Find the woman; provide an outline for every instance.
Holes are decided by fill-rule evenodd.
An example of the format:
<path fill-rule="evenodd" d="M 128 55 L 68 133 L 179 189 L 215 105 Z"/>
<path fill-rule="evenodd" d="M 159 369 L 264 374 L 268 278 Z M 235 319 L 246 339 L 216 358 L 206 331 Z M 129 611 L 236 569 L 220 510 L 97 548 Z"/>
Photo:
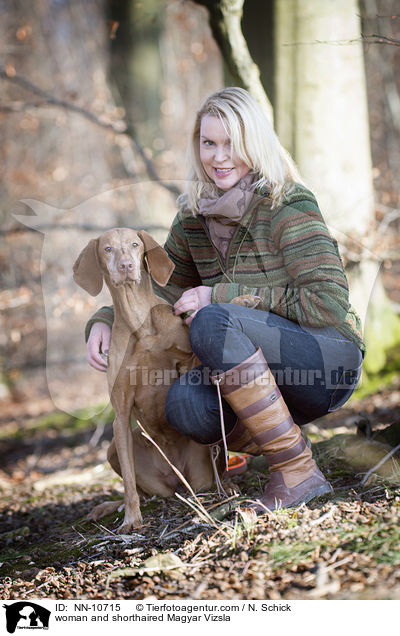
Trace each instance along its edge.
<path fill-rule="evenodd" d="M 164 247 L 176 266 L 167 287 L 156 291 L 174 305 L 175 313 L 183 316 L 190 327 L 190 345 L 202 364 L 176 381 L 169 390 L 166 405 L 166 419 L 176 429 L 201 443 L 216 444 L 221 438 L 221 418 L 230 449 L 265 455 L 271 475 L 260 501 L 269 509 L 299 505 L 333 489 L 317 467 L 298 427 L 344 405 L 359 381 L 365 351 L 359 318 L 349 304 L 347 282 L 335 240 L 330 236 L 313 194 L 303 186 L 292 160 L 282 147 L 261 108 L 247 92 L 239 88 L 226 88 L 208 97 L 197 114 L 190 144 L 189 162 L 190 172 L 185 194 L 179 198 L 180 207 Z M 103 307 L 90 321 L 87 328 L 89 361 L 95 368 L 104 369 L 104 363 L 98 351 L 108 349 L 110 317 L 109 310 Z M 255 300 L 257 308 L 244 307 L 233 303 L 244 294 Z"/>

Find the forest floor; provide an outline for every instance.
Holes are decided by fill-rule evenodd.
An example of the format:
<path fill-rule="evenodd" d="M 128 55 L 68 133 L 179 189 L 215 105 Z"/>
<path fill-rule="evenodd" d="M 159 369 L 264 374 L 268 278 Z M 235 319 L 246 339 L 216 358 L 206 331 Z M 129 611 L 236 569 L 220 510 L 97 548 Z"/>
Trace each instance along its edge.
<path fill-rule="evenodd" d="M 279 511 L 257 517 L 246 506 L 246 498 L 256 498 L 265 482 L 267 469 L 261 458 L 253 458 L 247 472 L 232 479 L 241 493 L 221 501 L 213 492 L 199 495 L 202 508 L 195 512 L 193 498 L 142 498 L 143 525 L 130 534 L 120 535 L 115 531 L 122 519 L 120 513 L 107 517 L 99 523 L 87 522 L 86 516 L 93 506 L 105 500 L 122 497 L 122 484 L 107 465 L 106 452 L 111 435 L 111 425 L 106 416 L 104 429 L 60 412 L 31 416 L 20 407 L 0 423 L 0 449 L 3 460 L 0 476 L 0 599 L 11 599 L 253 599 L 400 599 L 400 460 L 397 454 L 387 455 L 400 441 L 400 378 L 388 387 L 358 401 L 353 400 L 345 407 L 306 427 L 318 463 L 334 487 L 334 493 L 297 509 Z"/>

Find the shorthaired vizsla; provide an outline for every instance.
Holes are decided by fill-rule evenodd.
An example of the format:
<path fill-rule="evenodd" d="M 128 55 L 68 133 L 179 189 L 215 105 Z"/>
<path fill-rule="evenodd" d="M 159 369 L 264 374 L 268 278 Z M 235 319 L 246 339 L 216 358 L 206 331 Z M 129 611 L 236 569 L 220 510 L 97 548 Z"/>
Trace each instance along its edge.
<path fill-rule="evenodd" d="M 114 317 L 109 354 L 107 376 L 111 402 L 115 412 L 114 436 L 107 456 L 113 469 L 122 477 L 124 486 L 125 518 L 118 531 L 125 533 L 142 523 L 138 490 L 148 495 L 170 496 L 176 492 L 180 484 L 178 477 L 154 445 L 143 436 L 139 428 L 131 429 L 130 418 L 132 414 L 155 441 L 175 467 L 181 472 L 194 490 L 209 489 L 213 485 L 214 475 L 209 448 L 193 441 L 174 430 L 166 422 L 164 408 L 167 391 L 173 379 L 200 363 L 190 349 L 188 329 L 182 318 L 174 315 L 172 307 L 153 293 L 151 277 L 161 286 L 166 285 L 174 267 L 165 250 L 146 232 L 122 228 L 116 228 L 103 233 L 99 238 L 91 240 L 74 263 L 74 281 L 94 297 L 99 294 L 105 281 L 111 293 L 114 306 Z M 89 517 L 94 520 L 114 511 L 120 506 L 120 502 L 107 502 L 94 508 Z"/>

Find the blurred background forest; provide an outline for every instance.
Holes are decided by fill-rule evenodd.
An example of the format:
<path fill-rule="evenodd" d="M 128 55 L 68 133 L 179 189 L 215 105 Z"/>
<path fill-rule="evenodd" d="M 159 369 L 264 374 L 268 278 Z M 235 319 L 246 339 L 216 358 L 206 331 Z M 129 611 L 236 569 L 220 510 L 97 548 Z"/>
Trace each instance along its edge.
<path fill-rule="evenodd" d="M 89 297 L 72 282 L 72 264 L 85 243 L 104 229 L 120 225 L 147 229 L 162 243 L 176 211 L 176 195 L 184 188 L 186 143 L 195 112 L 204 97 L 224 85 L 240 84 L 256 92 L 260 87 L 257 78 L 246 86 L 254 67 L 236 65 L 229 47 L 229 27 L 236 38 L 243 3 L 241 27 L 250 55 L 258 67 L 266 103 L 284 146 L 292 153 L 307 184 L 316 192 L 328 225 L 337 238 L 351 283 L 352 301 L 364 319 L 369 349 L 363 387 L 400 369 L 400 283 L 400 12 L 397 0 L 225 0 L 217 1 L 163 0 L 0 0 L 0 142 L 2 182 L 0 193 L 1 242 L 0 411 L 1 422 L 21 412 L 34 416 L 55 408 L 70 412 L 93 405 L 93 414 L 107 401 L 106 376 L 87 367 L 83 330 L 87 318 L 109 298 L 105 290 L 98 298 Z M 229 23 L 229 13 L 237 22 Z"/>

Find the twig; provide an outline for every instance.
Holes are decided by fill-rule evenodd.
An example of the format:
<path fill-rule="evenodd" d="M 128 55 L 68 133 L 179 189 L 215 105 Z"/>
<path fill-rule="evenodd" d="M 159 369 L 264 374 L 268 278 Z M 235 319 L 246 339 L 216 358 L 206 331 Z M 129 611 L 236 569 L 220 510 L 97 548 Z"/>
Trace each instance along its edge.
<path fill-rule="evenodd" d="M 100 529 L 101 529 L 111 535 L 116 536 L 116 533 L 111 530 L 107 528 L 101 524 L 94 521 L 93 520 L 94 525 Z"/>
<path fill-rule="evenodd" d="M 350 44 L 365 43 L 387 44 L 396 46 L 400 46 L 400 41 L 390 37 L 374 34 L 365 35 L 361 33 L 361 37 L 351 39 L 333 40 L 317 40 L 317 39 L 310 41 L 299 41 L 284 43 L 283 46 L 300 46 L 316 45 L 320 44 L 327 45 L 345 46 Z"/>
<path fill-rule="evenodd" d="M 396 39 L 390 37 L 377 34 L 371 34 L 373 35 L 369 35 L 365 36 L 365 38 L 368 42 L 379 43 L 384 43 L 397 46 L 400 46 L 400 40 Z M 367 39 L 370 38 L 377 38 L 373 40 L 371 40 Z"/>
<path fill-rule="evenodd" d="M 207 541 L 205 545 L 201 546 L 197 552 L 193 556 L 192 554 L 192 559 L 191 561 L 192 563 L 197 560 L 202 553 L 207 549 L 209 549 L 212 544 L 213 539 L 219 534 L 221 529 L 219 527 L 218 529 Z M 207 556 L 206 559 L 208 558 Z"/>
<path fill-rule="evenodd" d="M 249 503 L 253 505 L 261 506 L 264 510 L 264 511 L 266 511 L 261 514 L 266 514 L 276 520 L 277 520 L 278 516 L 271 510 L 265 506 L 260 499 L 254 500 L 250 499 L 246 499 L 241 503 Z"/>
<path fill-rule="evenodd" d="M 347 556 L 342 559 L 327 566 L 326 567 L 326 572 L 337 568 L 355 559 L 353 554 Z"/>
<path fill-rule="evenodd" d="M 74 531 L 81 536 L 84 541 L 88 541 L 87 540 L 84 536 L 84 535 L 79 532 L 75 527 L 76 526 L 71 525 L 73 526 L 71 526 Z"/>
<path fill-rule="evenodd" d="M 283 44 L 283 46 L 303 46 L 324 44 L 325 45 L 335 45 L 340 46 L 358 43 L 365 41 L 365 39 L 372 36 L 363 36 L 360 38 L 347 39 L 337 40 L 320 40 L 316 39 L 311 41 L 302 41 L 288 42 Z"/>
<path fill-rule="evenodd" d="M 159 539 L 161 539 L 164 535 L 169 525 L 168 522 L 167 524 L 163 530 L 162 531 L 158 538 Z"/>
<path fill-rule="evenodd" d="M 53 581 L 51 580 L 47 581 L 45 581 L 45 582 L 38 586 L 34 586 L 31 590 L 27 590 L 25 594 L 27 595 L 37 591 L 38 590 L 42 588 L 46 585 L 50 584 Z"/>
<path fill-rule="evenodd" d="M 0 104 L 0 112 L 11 112 L 13 113 L 18 112 L 24 112 L 32 108 L 37 108 L 43 105 L 43 102 L 14 102 L 13 104 L 9 105 Z"/>
<path fill-rule="evenodd" d="M 400 217 L 400 209 L 392 208 L 388 208 L 385 205 L 386 211 L 385 209 L 385 214 L 383 218 L 380 222 L 378 226 L 378 234 L 382 235 L 386 233 L 389 224 L 396 220 Z M 383 210 L 383 206 L 376 206 L 379 211 Z"/>
<path fill-rule="evenodd" d="M 185 503 L 190 507 L 205 521 L 212 524 L 214 527 L 218 527 L 217 526 L 214 520 L 208 515 L 206 510 L 205 510 L 201 504 L 200 503 L 201 508 L 200 509 L 192 502 L 185 498 L 177 492 L 175 494 L 177 498 L 184 502 Z M 204 510 L 205 514 L 202 514 Z"/>
<path fill-rule="evenodd" d="M 222 507 L 228 504 L 232 499 L 237 498 L 237 495 L 233 495 L 222 502 L 219 502 L 210 506 L 210 507 L 206 509 L 212 518 L 213 516 L 213 512 L 217 507 L 217 512 Z M 192 519 L 189 520 L 181 524 L 164 535 L 164 539 L 173 535 L 183 530 L 187 525 L 192 524 Z M 192 525 L 184 531 L 186 532 L 194 526 Z M 219 520 L 217 515 L 215 519 Z"/>
<path fill-rule="evenodd" d="M 190 492 L 205 518 L 213 525 L 216 527 L 216 525 L 214 521 L 196 495 L 188 482 L 182 474 L 172 463 L 168 458 L 163 451 L 153 439 L 147 432 L 138 420 L 137 422 L 138 426 L 141 431 L 143 436 L 151 442 L 157 449 L 178 477 L 189 491 Z M 174 493 L 180 498 L 178 493 Z M 199 512 L 196 507 L 196 512 Z"/>
<path fill-rule="evenodd" d="M 361 485 L 364 485 L 367 481 L 373 472 L 380 468 L 386 461 L 400 449 L 400 444 L 396 446 L 389 452 L 373 467 L 367 472 L 361 482 Z"/>
<path fill-rule="evenodd" d="M 354 560 L 354 555 L 349 555 L 338 561 L 328 565 L 323 564 L 322 573 L 324 577 L 328 572 L 333 570 L 353 560 Z M 318 572 L 316 573 L 310 573 L 305 576 L 303 580 L 306 584 L 317 578 Z M 319 588 L 325 589 L 329 583 L 325 583 L 321 586 L 320 584 Z M 329 593 L 329 589 L 328 591 L 327 593 Z"/>
<path fill-rule="evenodd" d="M 182 524 L 181 524 L 177 527 L 171 530 L 167 533 L 164 535 L 164 539 L 179 532 L 184 528 L 190 524 L 192 524 L 193 519 L 190 519 Z M 184 530 L 187 531 L 188 529 Z"/>
<path fill-rule="evenodd" d="M 44 223 L 42 224 L 38 224 L 33 228 L 26 226 L 11 227 L 11 228 L 4 230 L 0 230 L 0 236 L 6 236 L 12 234 L 31 232 L 46 232 L 64 230 L 94 231 L 103 232 L 108 228 L 104 226 L 91 224 L 79 223 L 62 223 L 58 224 L 54 223 Z M 145 230 L 149 232 L 157 230 L 167 231 L 170 227 L 159 224 L 154 225 L 141 225 L 135 226 L 135 230 Z"/>
<path fill-rule="evenodd" d="M 310 522 L 310 526 L 314 526 L 318 525 L 322 523 L 327 519 L 333 516 L 334 510 L 334 508 L 331 508 L 328 512 L 324 514 L 320 517 L 317 519 Z"/>
<path fill-rule="evenodd" d="M 223 501 L 222 502 L 220 501 L 211 505 L 206 509 L 210 512 L 216 508 L 218 508 L 221 506 L 222 506 L 227 503 L 233 499 L 235 499 L 239 496 L 235 494 L 227 498 Z"/>

